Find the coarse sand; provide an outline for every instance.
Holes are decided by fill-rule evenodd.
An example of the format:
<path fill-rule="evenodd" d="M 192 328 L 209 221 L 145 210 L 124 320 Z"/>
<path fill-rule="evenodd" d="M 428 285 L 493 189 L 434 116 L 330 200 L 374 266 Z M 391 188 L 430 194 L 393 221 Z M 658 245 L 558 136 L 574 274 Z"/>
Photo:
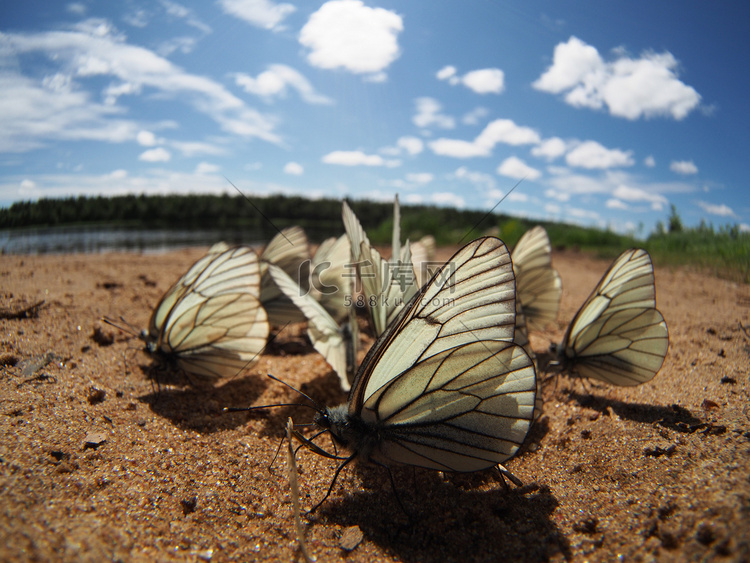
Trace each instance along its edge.
<path fill-rule="evenodd" d="M 346 401 L 336 376 L 306 340 L 304 324 L 287 327 L 248 372 L 212 387 L 186 385 L 183 378 L 150 380 L 150 361 L 138 339 L 99 321 L 105 315 L 144 328 L 159 297 L 206 249 L 190 249 L 160 254 L 117 253 L 96 255 L 0 256 L 0 364 L 0 561 L 289 561 L 299 559 L 285 449 L 276 456 L 289 416 L 298 424 L 312 421 L 313 410 L 293 407 L 225 414 L 222 408 L 304 401 L 265 374 L 271 373 L 329 406 Z M 656 268 L 657 304 L 669 326 L 670 347 L 664 366 L 651 382 L 628 389 L 560 377 L 542 368 L 544 411 L 520 453 L 506 465 L 525 485 L 507 488 L 490 474 L 449 475 L 410 468 L 395 468 L 396 494 L 384 468 L 354 464 L 343 469 L 330 497 L 315 514 L 301 517 L 308 551 L 317 561 L 706 561 L 750 561 L 750 334 L 750 288 L 683 268 Z M 550 341 L 557 341 L 609 264 L 574 251 L 552 253 L 564 287 L 559 323 L 544 334 L 532 334 L 532 344 L 546 367 Z M 338 463 L 301 448 L 297 456 L 302 509 L 309 509 L 325 495 Z M 439 249 L 439 258 L 447 259 L 455 249 Z M 319 438 L 322 447 L 331 448 L 327 437 Z"/>

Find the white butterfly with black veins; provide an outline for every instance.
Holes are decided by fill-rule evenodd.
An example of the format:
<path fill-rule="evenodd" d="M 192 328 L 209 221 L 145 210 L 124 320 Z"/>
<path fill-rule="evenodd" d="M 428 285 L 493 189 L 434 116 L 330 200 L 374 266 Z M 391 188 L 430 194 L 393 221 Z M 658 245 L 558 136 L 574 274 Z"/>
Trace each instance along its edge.
<path fill-rule="evenodd" d="M 543 330 L 551 323 L 556 323 L 562 291 L 561 279 L 558 273 L 551 265 L 551 246 L 546 230 L 540 226 L 536 226 L 524 234 L 516 245 L 512 253 L 513 264 L 516 277 L 517 297 L 521 302 L 529 330 Z"/>
<path fill-rule="evenodd" d="M 147 350 L 153 355 L 174 364 L 188 374 L 211 382 L 236 375 L 255 361 L 265 345 L 269 330 L 266 313 L 259 300 L 260 271 L 258 257 L 251 248 L 244 246 L 230 248 L 220 243 L 194 264 L 164 295 L 152 313 L 148 328 L 139 335 L 145 341 Z"/>
<path fill-rule="evenodd" d="M 340 326 L 327 310 L 309 293 L 304 290 L 280 268 L 274 265 L 269 265 L 268 270 L 275 283 L 292 302 L 300 309 L 307 319 L 308 324 L 307 333 L 314 348 L 323 356 L 339 377 L 342 388 L 345 392 L 351 388 L 348 373 L 350 372 L 348 348 L 354 345 L 350 341 L 352 336 L 347 324 Z"/>
<path fill-rule="evenodd" d="M 304 322 L 305 318 L 303 314 L 284 294 L 276 285 L 268 272 L 268 264 L 275 264 L 301 285 L 304 290 L 309 289 L 310 255 L 308 239 L 303 229 L 298 226 L 292 226 L 284 229 L 274 236 L 260 255 L 261 264 L 260 299 L 268 315 L 269 323 L 273 326 L 280 326 L 289 323 Z"/>
<path fill-rule="evenodd" d="M 536 388 L 536 375 L 532 361 L 522 348 L 513 343 L 515 316 L 515 284 L 509 253 L 501 240 L 489 237 L 476 240 L 462 248 L 408 303 L 371 348 L 359 369 L 346 404 L 320 410 L 314 419 L 317 426 L 331 432 L 333 439 L 353 452 L 337 471 L 355 458 L 385 465 L 404 464 L 444 471 L 467 472 L 482 470 L 501 464 L 515 454 L 525 438 L 532 420 Z"/>
<path fill-rule="evenodd" d="M 569 326 L 561 344 L 556 347 L 561 367 L 569 373 L 600 380 L 616 385 L 627 386 L 637 385 L 651 380 L 662 366 L 669 344 L 669 337 L 666 322 L 656 306 L 653 266 L 648 252 L 641 249 L 631 249 L 622 253 L 610 267 L 594 291 L 580 309 Z"/>
<path fill-rule="evenodd" d="M 373 247 L 359 221 L 347 203 L 343 203 L 342 215 L 345 228 L 351 242 L 352 260 L 357 267 L 365 305 L 369 312 L 376 337 L 382 334 L 404 306 L 419 289 L 413 267 L 409 242 L 402 247 L 400 243 L 400 208 L 397 196 L 394 203 L 394 223 L 392 241 L 392 257 L 388 260 L 383 259 L 380 253 Z"/>

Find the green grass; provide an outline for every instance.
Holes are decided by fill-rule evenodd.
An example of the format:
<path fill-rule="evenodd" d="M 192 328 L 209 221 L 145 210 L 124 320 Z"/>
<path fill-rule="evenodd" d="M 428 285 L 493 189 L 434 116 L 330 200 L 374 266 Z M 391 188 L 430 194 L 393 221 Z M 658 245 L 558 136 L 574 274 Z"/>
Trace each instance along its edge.
<path fill-rule="evenodd" d="M 750 283 L 750 233 L 742 233 L 735 229 L 727 229 L 717 233 L 710 230 L 696 229 L 651 236 L 645 243 L 645 247 L 651 254 L 656 263 L 662 265 L 691 265 L 723 278 L 742 283 Z"/>

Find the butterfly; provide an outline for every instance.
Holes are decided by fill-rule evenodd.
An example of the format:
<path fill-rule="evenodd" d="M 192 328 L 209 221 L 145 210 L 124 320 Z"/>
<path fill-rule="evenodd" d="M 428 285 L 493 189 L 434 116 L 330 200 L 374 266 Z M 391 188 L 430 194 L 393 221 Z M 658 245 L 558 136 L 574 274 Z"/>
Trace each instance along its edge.
<path fill-rule="evenodd" d="M 313 422 L 322 430 L 330 432 L 334 441 L 353 452 L 339 467 L 329 490 L 329 494 L 341 469 L 355 458 L 384 465 L 404 464 L 443 471 L 470 472 L 498 466 L 515 454 L 525 438 L 533 417 L 536 388 L 536 374 L 532 360 L 521 347 L 513 343 L 515 319 L 515 282 L 510 256 L 503 242 L 495 238 L 487 237 L 473 241 L 458 251 L 402 309 L 396 318 L 377 339 L 358 370 L 346 404 L 331 408 L 319 408 Z M 320 453 L 321 449 L 313 444 L 310 448 Z"/>
<path fill-rule="evenodd" d="M 394 224 L 392 242 L 392 257 L 388 260 L 383 259 L 381 255 L 371 244 L 357 217 L 345 201 L 343 205 L 343 222 L 351 243 L 352 261 L 356 264 L 364 296 L 364 302 L 369 312 L 375 334 L 378 337 L 396 317 L 405 304 L 418 290 L 411 258 L 410 246 L 408 242 L 402 247 L 400 243 L 400 210 L 397 196 L 394 203 Z"/>
<path fill-rule="evenodd" d="M 348 236 L 345 234 L 337 238 L 332 237 L 323 241 L 319 246 L 311 261 L 310 270 L 310 293 L 332 317 L 337 323 L 341 323 L 348 318 L 350 307 L 346 306 L 351 299 L 353 273 L 348 270 L 351 259 L 351 248 Z"/>
<path fill-rule="evenodd" d="M 284 229 L 274 236 L 262 252 L 260 256 L 260 270 L 261 274 L 260 289 L 260 300 L 268 315 L 269 323 L 273 326 L 279 326 L 289 323 L 302 322 L 306 319 L 303 314 L 283 293 L 276 285 L 268 272 L 268 264 L 274 264 L 278 266 L 300 285 L 306 292 L 309 288 L 309 278 L 310 256 L 308 239 L 303 229 L 297 225 Z"/>
<path fill-rule="evenodd" d="M 631 249 L 625 251 L 614 261 L 593 292 L 579 310 L 568 327 L 561 344 L 555 347 L 561 367 L 569 373 L 623 386 L 637 385 L 651 380 L 662 366 L 669 344 L 667 324 L 662 315 L 656 308 L 655 281 L 652 262 L 648 252 L 642 249 Z"/>
<path fill-rule="evenodd" d="M 307 333 L 314 348 L 323 356 L 339 377 L 342 389 L 347 392 L 350 388 L 350 383 L 348 375 L 353 369 L 351 355 L 349 348 L 355 345 L 351 341 L 353 337 L 347 322 L 342 327 L 312 294 L 301 289 L 299 285 L 280 268 L 272 264 L 267 267 L 270 275 L 277 286 L 305 316 L 308 322 Z"/>
<path fill-rule="evenodd" d="M 163 296 L 152 313 L 148 328 L 139 334 L 149 353 L 175 364 L 186 373 L 211 382 L 235 375 L 253 363 L 266 344 L 269 331 L 267 316 L 258 298 L 260 277 L 258 257 L 250 247 L 242 246 L 230 248 L 220 243 L 195 263 Z"/>
<path fill-rule="evenodd" d="M 556 322 L 557 318 L 562 291 L 561 280 L 559 274 L 551 265 L 551 246 L 546 230 L 540 226 L 536 226 L 524 234 L 516 245 L 512 253 L 513 266 L 516 276 L 517 298 L 521 302 L 528 326 L 532 330 L 544 330 L 548 324 Z"/>
<path fill-rule="evenodd" d="M 436 246 L 436 241 L 432 235 L 426 235 L 419 240 L 410 244 L 410 248 L 412 257 L 412 262 L 418 286 L 421 287 L 431 276 L 431 269 L 434 274 Z"/>

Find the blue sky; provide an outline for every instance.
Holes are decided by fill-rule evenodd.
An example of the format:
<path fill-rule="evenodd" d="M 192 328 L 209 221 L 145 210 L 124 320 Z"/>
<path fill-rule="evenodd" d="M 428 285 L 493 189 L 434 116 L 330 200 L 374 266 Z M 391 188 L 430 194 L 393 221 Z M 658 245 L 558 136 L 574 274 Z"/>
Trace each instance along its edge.
<path fill-rule="evenodd" d="M 491 209 L 521 177 L 525 179 L 497 210 L 516 215 L 599 226 L 647 235 L 674 203 L 686 225 L 737 223 L 750 230 L 750 198 L 745 164 L 750 143 L 747 60 L 750 55 L 750 4 L 742 2 L 652 1 L 573 2 L 569 1 L 507 2 L 487 0 L 276 2 L 265 0 L 70 2 L 28 0 L 2 3 L 0 17 L 0 206 L 21 200 L 82 194 L 233 192 L 225 176 L 250 196 L 277 193 L 390 200 L 396 192 L 403 203 L 430 203 L 473 209 Z"/>

